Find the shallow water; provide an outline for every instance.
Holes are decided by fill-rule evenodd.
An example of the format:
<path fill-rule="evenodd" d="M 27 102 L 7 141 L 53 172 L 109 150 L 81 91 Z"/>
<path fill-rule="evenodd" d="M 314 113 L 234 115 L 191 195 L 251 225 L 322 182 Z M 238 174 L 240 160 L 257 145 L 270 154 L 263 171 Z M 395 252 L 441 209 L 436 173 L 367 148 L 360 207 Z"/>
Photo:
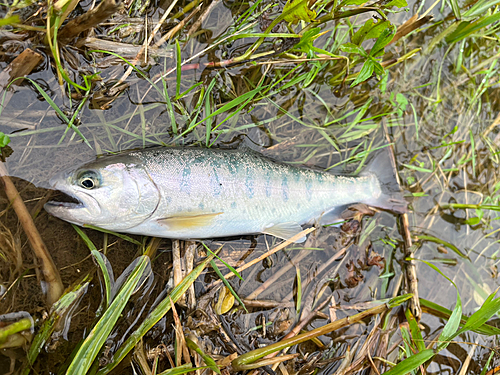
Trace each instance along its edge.
<path fill-rule="evenodd" d="M 499 286 L 497 274 L 498 226 L 495 211 L 485 210 L 481 221 L 466 223 L 479 212 L 438 208 L 442 203 L 497 204 L 498 134 L 496 127 L 490 128 L 500 110 L 498 84 L 487 77 L 491 85 L 483 85 L 480 73 L 473 80 L 466 74 L 495 53 L 483 40 L 465 43 L 467 70 L 455 71 L 460 45 L 449 50 L 443 41 L 427 55 L 424 50 L 441 30 L 439 25 L 427 28 L 387 48 L 386 60 L 423 46 L 424 51 L 389 69 L 385 89 L 376 78 L 352 88 L 329 84 L 336 71 L 327 65 L 306 86 L 301 82 L 252 104 L 212 132 L 209 143 L 214 147 L 250 147 L 282 161 L 313 167 L 353 171 L 357 165 L 338 164 L 359 150 L 387 145 L 387 136 L 393 141 L 401 183 L 411 197 L 410 230 L 416 245 L 414 257 L 434 263 L 457 285 L 465 315 L 476 311 L 487 295 Z M 161 95 L 141 76 L 133 72 L 127 81 L 131 86 L 105 109 L 94 109 L 102 103 L 95 94 L 78 115 L 78 128 L 93 147 L 88 146 L 70 129 L 63 138 L 66 126 L 36 90 L 26 83 L 16 87 L 0 118 L 0 131 L 10 135 L 13 152 L 6 165 L 29 209 L 33 209 L 47 196 L 48 178 L 61 170 L 93 159 L 96 155 L 155 145 L 207 145 L 203 123 L 179 138 L 171 125 L 171 115 Z M 342 318 L 359 304 L 400 294 L 405 264 L 402 248 L 403 239 L 396 215 L 383 212 L 363 219 L 361 237 L 322 274 L 317 270 L 346 245 L 339 228 L 324 228 L 315 236 L 311 234 L 303 252 L 300 245 L 278 253 L 242 273 L 243 281 L 233 278 L 231 283 L 240 296 L 246 297 L 264 284 L 267 289 L 256 298 L 294 304 L 297 267 L 303 282 L 302 299 L 307 310 L 330 297 L 337 308 L 320 310 L 327 315 L 313 321 L 308 328 L 324 325 L 329 314 Z M 190 315 L 178 309 L 185 326 L 192 329 L 198 324 L 208 353 L 226 355 L 235 351 L 222 332 L 230 329 L 244 352 L 276 341 L 297 317 L 295 308 L 279 306 L 267 309 L 253 308 L 219 316 L 223 328 L 213 328 L 200 311 Z M 36 263 L 14 213 L 8 209 L 0 218 L 6 248 L 22 248 L 22 266 L 16 270 L 13 259 L 1 268 L 2 283 L 7 287 L 20 280 L 1 301 L 0 313 L 23 310 L 40 319 L 45 311 L 44 297 L 36 276 Z M 181 93 L 199 81 L 205 90 L 213 85 L 210 101 L 213 107 L 251 91 L 261 78 L 283 76 L 298 64 L 269 65 L 264 62 L 220 69 L 196 68 L 182 72 Z M 72 227 L 41 210 L 34 220 L 58 267 L 66 287 L 94 268 L 88 249 Z M 96 274 L 74 315 L 67 333 L 43 354 L 50 364 L 36 368 L 41 374 L 57 371 L 94 320 L 101 291 L 99 278 Z M 478 342 L 467 373 L 478 373 L 496 340 L 469 333 L 440 353 L 427 369 L 427 373 L 457 373 L 471 347 L 468 342 Z M 203 25 L 203 32 L 181 47 L 183 62 L 230 32 L 242 4 L 219 2 Z M 154 300 L 170 277 L 172 241 L 163 239 L 153 266 L 156 288 L 143 297 L 136 296 L 105 350 L 112 352 L 124 330 L 137 324 L 141 304 Z M 452 310 L 457 293 L 450 283 L 424 263 L 416 262 L 419 296 Z M 222 258 L 237 266 L 275 246 L 276 239 L 266 236 L 207 242 L 214 249 L 223 244 Z M 136 245 L 89 229 L 85 230 L 98 249 L 103 248 L 117 276 L 138 256 Z M 108 88 L 122 75 L 127 66 L 122 62 L 111 65 L 104 54 L 87 60 L 75 49 L 67 49 L 88 72 L 101 72 L 94 93 L 105 84 Z M 332 359 L 340 356 L 361 337 L 363 342 L 373 325 L 354 325 L 323 338 Z M 48 60 L 30 77 L 44 87 L 56 104 L 71 115 L 79 103 L 63 96 Z M 200 108 L 198 88 L 176 101 L 175 118 L 179 134 L 186 130 L 197 110 L 206 116 L 203 102 Z M 238 56 L 252 44 L 246 39 L 225 43 L 191 61 L 202 64 Z M 173 341 L 170 316 L 155 327 L 146 344 L 150 350 L 159 339 L 167 345 Z M 436 338 L 445 321 L 424 313 L 421 321 L 428 341 Z M 145 74 L 153 80 L 176 66 L 173 58 L 157 58 Z M 433 5 L 430 1 L 409 6 L 409 11 L 392 14 L 390 20 L 397 25 Z M 346 27 L 341 25 L 334 33 L 327 33 L 314 43 L 318 46 L 331 45 Z M 195 285 L 198 297 L 216 277 L 212 273 L 201 277 Z M 449 246 L 417 238 L 422 235 L 432 236 L 451 244 L 469 257 L 463 259 Z M 323 350 L 321 372 L 328 375 L 337 369 L 339 361 L 328 362 Z M 385 258 L 386 267 L 369 264 L 369 249 Z M 175 97 L 175 71 L 166 77 L 169 96 Z M 279 280 L 265 284 L 280 268 L 293 265 Z M 449 14 L 450 9 L 432 9 L 436 22 Z M 212 128 L 223 121 L 229 113 L 224 112 L 212 119 Z M 265 335 L 254 327 L 273 321 Z M 158 8 L 149 21 L 157 21 L 165 10 Z M 0 368 L 8 368 L 10 360 L 0 357 Z M 7 200 L 2 196 L 2 210 L 7 209 Z M 333 22 L 324 30 L 333 30 Z M 303 350 L 316 353 L 318 348 Z M 305 250 L 308 254 L 296 261 Z M 398 341 L 394 336 L 389 346 Z M 340 146 L 340 154 L 332 143 Z M 6 58 L 0 64 L 5 69 Z"/>

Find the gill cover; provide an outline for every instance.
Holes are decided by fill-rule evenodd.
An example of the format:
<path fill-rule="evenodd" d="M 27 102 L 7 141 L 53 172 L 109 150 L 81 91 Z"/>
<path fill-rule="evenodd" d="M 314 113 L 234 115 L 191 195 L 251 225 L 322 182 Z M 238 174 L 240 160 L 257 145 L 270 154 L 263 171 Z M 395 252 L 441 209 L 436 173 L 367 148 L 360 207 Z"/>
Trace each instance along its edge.
<path fill-rule="evenodd" d="M 127 155 L 123 156 L 119 155 L 104 158 L 82 166 L 75 170 L 63 172 L 51 179 L 51 183 L 54 188 L 76 199 L 80 203 L 48 202 L 44 208 L 53 215 L 62 219 L 79 225 L 90 224 L 106 229 L 119 231 L 135 227 L 147 219 L 155 212 L 160 200 L 160 194 L 156 186 L 139 160 Z"/>

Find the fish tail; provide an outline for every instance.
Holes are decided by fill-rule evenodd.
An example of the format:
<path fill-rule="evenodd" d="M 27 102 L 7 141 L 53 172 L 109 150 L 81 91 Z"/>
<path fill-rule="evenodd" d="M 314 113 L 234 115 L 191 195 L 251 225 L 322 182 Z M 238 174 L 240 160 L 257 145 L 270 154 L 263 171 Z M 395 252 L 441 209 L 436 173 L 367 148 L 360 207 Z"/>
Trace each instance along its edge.
<path fill-rule="evenodd" d="M 376 197 L 370 199 L 363 203 L 365 203 L 372 206 L 402 214 L 407 212 L 407 203 L 404 197 L 397 179 L 391 158 L 388 149 L 382 149 L 376 153 L 366 167 L 360 174 L 362 176 L 373 176 L 377 179 L 380 190 L 380 194 Z"/>

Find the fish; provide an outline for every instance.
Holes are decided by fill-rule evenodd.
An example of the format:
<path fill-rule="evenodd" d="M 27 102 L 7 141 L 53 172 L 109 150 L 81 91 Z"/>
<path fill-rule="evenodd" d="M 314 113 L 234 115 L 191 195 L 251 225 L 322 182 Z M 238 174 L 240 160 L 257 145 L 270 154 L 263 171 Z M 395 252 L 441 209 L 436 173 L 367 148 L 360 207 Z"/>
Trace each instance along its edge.
<path fill-rule="evenodd" d="M 283 239 L 289 239 L 302 231 L 302 225 L 329 224 L 340 221 L 342 211 L 352 204 L 359 203 L 398 213 L 406 212 L 406 204 L 395 178 L 387 152 L 379 152 L 358 176 L 340 175 L 314 169 L 295 166 L 270 159 L 254 151 L 245 150 L 213 149 L 197 147 L 154 147 L 105 156 L 75 168 L 62 171 L 49 180 L 52 188 L 72 197 L 74 202 L 48 201 L 44 207 L 47 212 L 56 217 L 79 226 L 90 225 L 117 232 L 177 239 L 204 239 L 265 233 Z M 305 237 L 295 241 L 303 242 Z"/>

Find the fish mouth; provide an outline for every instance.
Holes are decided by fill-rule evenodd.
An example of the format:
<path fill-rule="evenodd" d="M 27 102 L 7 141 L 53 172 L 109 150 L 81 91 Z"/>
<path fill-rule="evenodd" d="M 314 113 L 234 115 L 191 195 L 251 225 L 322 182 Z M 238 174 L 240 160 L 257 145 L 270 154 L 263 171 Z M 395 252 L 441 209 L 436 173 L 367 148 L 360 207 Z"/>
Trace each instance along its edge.
<path fill-rule="evenodd" d="M 52 188 L 56 191 L 54 199 L 48 202 L 44 205 L 45 210 L 50 214 L 59 218 L 76 224 L 83 223 L 91 224 L 101 213 L 101 208 L 95 198 L 85 192 L 75 191 L 70 187 L 66 187 L 65 183 L 55 183 Z"/>
<path fill-rule="evenodd" d="M 54 200 L 47 202 L 45 206 L 52 207 L 62 207 L 68 209 L 74 209 L 85 208 L 85 204 L 75 195 L 66 193 L 56 189 L 54 196 Z"/>

